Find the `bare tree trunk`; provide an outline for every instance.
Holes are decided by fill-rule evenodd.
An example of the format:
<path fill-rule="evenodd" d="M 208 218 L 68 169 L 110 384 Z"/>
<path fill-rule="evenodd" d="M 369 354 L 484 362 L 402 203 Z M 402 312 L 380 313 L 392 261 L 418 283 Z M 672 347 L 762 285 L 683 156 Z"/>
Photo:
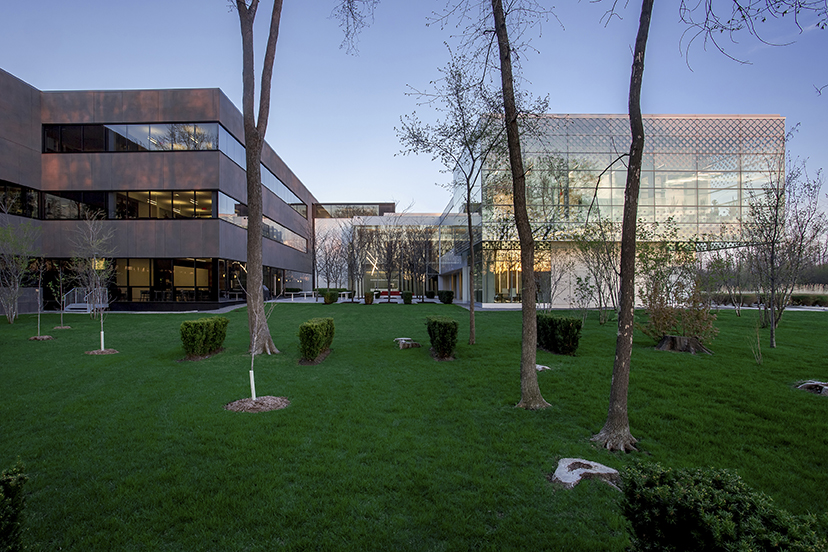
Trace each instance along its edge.
<path fill-rule="evenodd" d="M 621 243 L 619 314 L 617 339 L 607 420 L 602 430 L 591 439 L 612 451 L 625 451 L 635 450 L 634 446 L 637 441 L 631 434 L 629 427 L 627 400 L 634 326 L 634 287 L 637 207 L 644 142 L 644 131 L 640 105 L 640 99 L 646 46 L 654 0 L 643 0 L 638 33 L 636 40 L 630 85 L 629 104 L 630 123 L 632 139 L 625 194 Z"/>
<path fill-rule="evenodd" d="M 541 409 L 550 405 L 542 397 L 538 384 L 536 365 L 537 333 L 536 308 L 536 288 L 534 276 L 534 242 L 526 208 L 525 175 L 521 151 L 512 71 L 511 52 L 502 0 L 492 0 L 492 7 L 499 50 L 505 119 L 508 147 L 513 183 L 513 201 L 521 252 L 522 288 L 522 337 L 521 360 L 521 400 L 516 406 L 527 409 Z"/>
<path fill-rule="evenodd" d="M 260 0 L 251 0 L 249 8 L 244 0 L 235 0 L 241 26 L 243 53 L 243 110 L 246 157 L 248 221 L 247 236 L 247 291 L 248 319 L 250 331 L 250 348 L 252 354 L 279 353 L 271 337 L 264 312 L 262 234 L 262 203 L 261 156 L 269 113 L 272 72 L 283 0 L 274 0 L 268 39 L 262 73 L 258 118 L 254 118 L 255 88 L 253 24 Z"/>
<path fill-rule="evenodd" d="M 474 242 L 472 230 L 471 195 L 471 188 L 467 180 L 466 198 L 467 200 L 467 221 L 469 241 L 469 278 L 470 296 L 469 309 L 470 315 L 469 332 L 469 345 L 474 345 L 476 340 L 475 317 L 475 298 L 474 287 L 475 265 Z"/>

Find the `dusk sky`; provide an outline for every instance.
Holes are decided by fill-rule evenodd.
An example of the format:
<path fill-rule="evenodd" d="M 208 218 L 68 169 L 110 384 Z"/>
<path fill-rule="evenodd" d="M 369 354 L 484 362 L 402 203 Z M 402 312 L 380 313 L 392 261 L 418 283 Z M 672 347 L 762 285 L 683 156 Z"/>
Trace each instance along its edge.
<path fill-rule="evenodd" d="M 423 120 L 433 120 L 435 113 L 406 94 L 411 86 L 424 89 L 449 59 L 444 41 L 451 41 L 451 29 L 425 25 L 430 12 L 444 8 L 445 0 L 385 1 L 379 4 L 373 24 L 360 36 L 358 56 L 351 56 L 341 49 L 342 31 L 330 16 L 335 0 L 285 1 L 276 59 L 267 141 L 321 202 L 372 202 L 396 200 L 418 212 L 442 212 L 451 195 L 438 185 L 450 180 L 428 156 L 399 156 L 401 147 L 395 131 L 401 116 L 416 110 Z M 4 2 L 0 8 L 0 67 L 41 90 L 178 88 L 217 87 L 241 107 L 241 40 L 237 15 L 229 10 L 226 0 L 82 0 L 42 0 L 36 3 Z M 736 45 L 726 41 L 730 54 L 751 63 L 739 64 L 699 41 L 690 48 L 689 61 L 680 41 L 684 27 L 678 21 L 677 3 L 656 4 L 646 59 L 642 104 L 644 114 L 780 114 L 787 118 L 788 129 L 799 123 L 799 131 L 788 147 L 795 156 L 807 158 L 810 172 L 828 166 L 828 87 L 820 97 L 814 88 L 828 85 L 825 56 L 828 51 L 828 33 L 805 23 L 800 34 L 789 17 L 762 26 L 766 41 L 789 46 L 770 46 L 744 34 Z M 538 52 L 525 56 L 523 87 L 535 95 L 549 95 L 550 113 L 626 113 L 632 46 L 637 28 L 639 3 L 633 3 L 606 27 L 600 19 L 610 4 L 569 1 L 532 41 Z M 271 3 L 264 1 L 257 19 L 257 55 L 262 56 Z"/>

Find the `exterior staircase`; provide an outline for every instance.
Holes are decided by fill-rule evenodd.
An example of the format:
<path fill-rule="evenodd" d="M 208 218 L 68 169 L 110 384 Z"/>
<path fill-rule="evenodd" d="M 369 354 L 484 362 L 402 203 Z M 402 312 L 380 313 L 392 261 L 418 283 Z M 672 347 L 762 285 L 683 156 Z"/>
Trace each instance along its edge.
<path fill-rule="evenodd" d="M 64 295 L 65 312 L 75 312 L 90 313 L 94 310 L 104 310 L 109 307 L 108 292 L 104 290 L 97 294 L 85 288 L 75 288 Z M 98 296 L 93 298 L 93 294 Z"/>

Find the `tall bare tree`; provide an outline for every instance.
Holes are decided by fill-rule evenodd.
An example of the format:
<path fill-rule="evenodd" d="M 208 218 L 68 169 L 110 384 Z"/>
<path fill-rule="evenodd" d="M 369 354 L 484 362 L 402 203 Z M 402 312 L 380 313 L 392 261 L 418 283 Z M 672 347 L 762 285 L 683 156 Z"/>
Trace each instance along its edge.
<path fill-rule="evenodd" d="M 453 179 L 449 187 L 456 191 L 462 191 L 465 205 L 469 246 L 469 277 L 471 292 L 469 307 L 469 344 L 474 344 L 476 339 L 475 324 L 474 278 L 475 262 L 473 223 L 473 214 L 479 207 L 473 204 L 475 186 L 479 187 L 483 167 L 491 154 L 503 147 L 504 129 L 501 118 L 497 115 L 502 109 L 502 101 L 499 94 L 489 88 L 486 81 L 471 72 L 471 63 L 452 52 L 452 59 L 442 71 L 443 77 L 436 82 L 434 90 L 414 93 L 443 114 L 443 118 L 434 125 L 426 124 L 419 120 L 416 113 L 402 118 L 402 127 L 396 131 L 405 149 L 403 153 L 427 153 L 442 163 L 446 170 L 453 172 Z"/>
<path fill-rule="evenodd" d="M 514 211 L 521 251 L 522 305 L 521 386 L 521 399 L 517 406 L 526 409 L 539 409 L 549 406 L 542 396 L 537 381 L 536 359 L 537 339 L 536 304 L 536 289 L 534 273 L 534 239 L 527 212 L 526 199 L 525 173 L 521 149 L 517 107 L 512 66 L 512 46 L 509 40 L 506 16 L 503 6 L 502 0 L 492 0 L 492 11 L 499 55 L 502 91 L 507 139 L 508 153 L 512 175 Z"/>
<path fill-rule="evenodd" d="M 643 0 L 634 50 L 629 93 L 629 112 L 631 135 L 631 142 L 626 184 L 621 237 L 619 306 L 618 329 L 607 420 L 601 431 L 591 439 L 610 450 L 628 451 L 633 450 L 637 440 L 630 433 L 627 403 L 634 325 L 634 309 L 637 209 L 644 144 L 644 129 L 640 103 L 646 48 L 654 0 Z"/>
<path fill-rule="evenodd" d="M 247 278 L 248 320 L 251 334 L 250 341 L 251 353 L 279 353 L 273 342 L 264 311 L 262 241 L 263 220 L 261 166 L 261 154 L 268 124 L 273 66 L 282 10 L 283 0 L 274 0 L 262 71 L 259 97 L 258 116 L 254 113 L 255 87 L 253 26 L 260 0 L 231 0 L 231 6 L 235 8 L 239 16 L 242 38 L 243 68 L 243 112 L 246 154 L 248 222 L 247 235 Z M 364 27 L 373 15 L 373 9 L 379 0 L 338 0 L 333 15 L 339 19 L 345 34 L 344 46 L 353 51 L 359 30 Z"/>
<path fill-rule="evenodd" d="M 780 159 L 771 162 L 767 184 L 760 190 L 754 192 L 749 199 L 749 219 L 745 224 L 745 230 L 749 245 L 749 261 L 753 272 L 757 275 L 760 290 L 764 296 L 770 334 L 770 348 L 776 348 L 776 330 L 795 287 L 801 280 L 804 270 L 819 248 L 826 229 L 826 218 L 819 205 L 819 196 L 822 185 L 821 174 L 810 177 L 803 163 L 789 159 L 786 168 Z"/>
<path fill-rule="evenodd" d="M 268 123 L 273 67 L 282 8 L 282 0 L 274 0 L 262 71 L 259 98 L 258 115 L 254 113 L 255 93 L 255 80 L 253 26 L 260 0 L 236 0 L 235 6 L 240 21 L 242 40 L 243 68 L 243 114 L 245 139 L 248 219 L 247 238 L 247 288 L 248 320 L 250 331 L 250 348 L 252 354 L 270 354 L 279 352 L 272 340 L 264 311 L 262 242 L 263 238 L 263 221 L 261 163 L 261 155 Z"/>

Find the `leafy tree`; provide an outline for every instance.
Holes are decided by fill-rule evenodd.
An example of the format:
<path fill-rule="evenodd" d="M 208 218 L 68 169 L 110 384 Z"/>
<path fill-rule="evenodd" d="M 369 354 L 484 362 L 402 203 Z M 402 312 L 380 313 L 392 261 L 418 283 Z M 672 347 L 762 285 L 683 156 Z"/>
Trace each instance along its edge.
<path fill-rule="evenodd" d="M 692 241 L 682 241 L 678 239 L 678 228 L 670 218 L 663 229 L 659 223 L 639 226 L 637 252 L 637 271 L 640 283 L 639 289 L 649 320 L 640 327 L 645 334 L 658 341 L 666 335 L 677 335 L 697 338 L 700 343 L 710 342 L 719 331 L 713 326 L 717 316 L 711 312 L 709 294 L 705 295 L 702 283 L 702 273 L 697 253 L 698 245 Z"/>

